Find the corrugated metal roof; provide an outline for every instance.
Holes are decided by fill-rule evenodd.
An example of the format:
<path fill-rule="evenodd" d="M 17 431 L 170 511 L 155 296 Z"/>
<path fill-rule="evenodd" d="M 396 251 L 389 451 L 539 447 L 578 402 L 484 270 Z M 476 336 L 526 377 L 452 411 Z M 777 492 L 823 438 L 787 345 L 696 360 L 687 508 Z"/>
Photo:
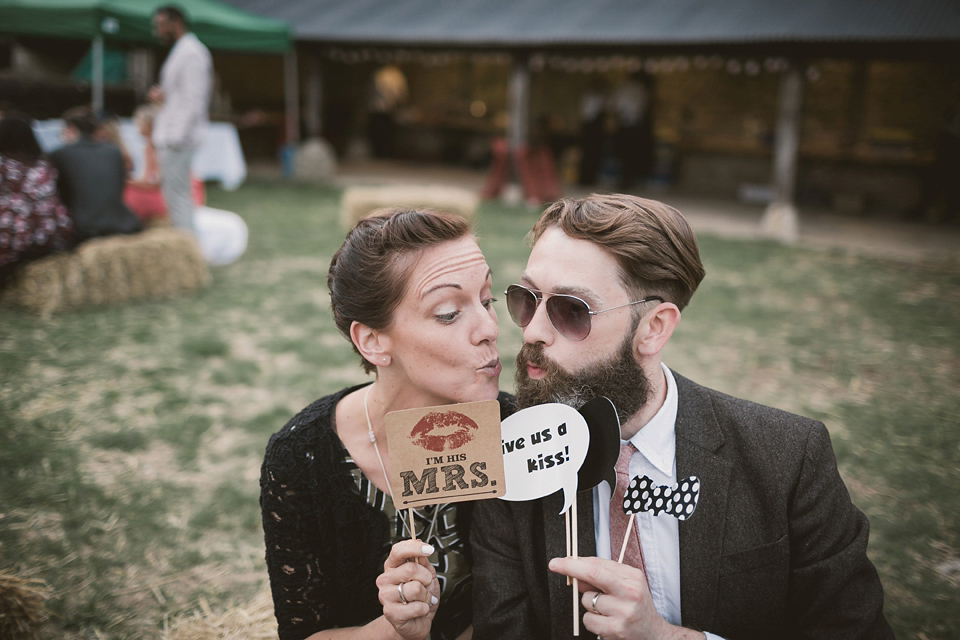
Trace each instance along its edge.
<path fill-rule="evenodd" d="M 692 45 L 790 42 L 960 42 L 960 0 L 724 0 L 498 0 L 226 0 L 230 4 L 263 16 L 290 22 L 297 40 L 337 43 L 377 43 L 403 45 L 449 45 L 538 46 L 582 45 Z"/>

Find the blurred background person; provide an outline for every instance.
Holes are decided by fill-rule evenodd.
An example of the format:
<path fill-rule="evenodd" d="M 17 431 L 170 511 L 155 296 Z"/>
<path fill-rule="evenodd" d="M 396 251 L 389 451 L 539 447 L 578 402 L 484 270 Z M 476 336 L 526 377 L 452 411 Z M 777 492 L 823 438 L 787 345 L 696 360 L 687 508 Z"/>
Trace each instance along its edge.
<path fill-rule="evenodd" d="M 0 289 L 4 288 L 12 279 L 17 269 L 28 261 L 69 248 L 73 241 L 73 223 L 57 193 L 57 171 L 43 156 L 32 129 L 32 120 L 24 115 L 6 110 L 0 116 Z"/>
<path fill-rule="evenodd" d="M 115 114 L 98 119 L 97 128 L 93 136 L 95 140 L 111 144 L 119 149 L 124 160 L 124 166 L 128 177 L 133 170 L 134 166 L 133 160 L 123 140 L 120 130 L 120 120 Z"/>
<path fill-rule="evenodd" d="M 161 43 L 172 47 L 160 71 L 160 84 L 151 88 L 148 94 L 149 101 L 158 107 L 153 132 L 153 138 L 163 179 L 161 185 L 165 201 L 174 226 L 196 233 L 194 218 L 194 205 L 191 193 L 190 168 L 192 158 L 201 141 L 207 125 L 213 75 L 211 54 L 190 30 L 184 10 L 175 5 L 165 5 L 156 10 L 153 17 L 154 34 Z"/>
<path fill-rule="evenodd" d="M 136 110 L 133 117 L 134 122 L 144 141 L 143 170 L 137 175 L 128 179 L 124 194 L 124 202 L 145 224 L 149 224 L 168 220 L 168 212 L 161 188 L 162 177 L 157 160 L 156 149 L 152 140 L 154 119 L 157 109 L 151 105 L 143 105 Z M 191 189 L 193 202 L 198 207 L 205 203 L 205 184 L 191 175 Z"/>
<path fill-rule="evenodd" d="M 119 149 L 112 144 L 95 140 L 93 136 L 98 127 L 98 123 L 89 107 L 75 107 L 64 114 L 63 140 L 67 144 L 50 154 L 50 158 L 58 173 L 57 183 L 60 196 L 73 219 L 78 243 L 99 236 L 136 233 L 142 230 L 142 223 L 122 202 L 127 173 L 124 159 Z"/>
<path fill-rule="evenodd" d="M 616 116 L 617 128 L 615 136 L 615 151 L 619 164 L 620 172 L 619 189 L 624 192 L 632 188 L 648 175 L 652 167 L 654 155 L 652 116 L 652 90 L 650 77 L 641 71 L 630 75 L 616 90 L 611 98 L 611 106 Z"/>
<path fill-rule="evenodd" d="M 579 129 L 581 153 L 578 181 L 580 185 L 587 186 L 595 185 L 603 157 L 603 153 L 605 138 L 606 99 L 604 81 L 598 76 L 593 76 L 587 90 L 581 95 Z"/>

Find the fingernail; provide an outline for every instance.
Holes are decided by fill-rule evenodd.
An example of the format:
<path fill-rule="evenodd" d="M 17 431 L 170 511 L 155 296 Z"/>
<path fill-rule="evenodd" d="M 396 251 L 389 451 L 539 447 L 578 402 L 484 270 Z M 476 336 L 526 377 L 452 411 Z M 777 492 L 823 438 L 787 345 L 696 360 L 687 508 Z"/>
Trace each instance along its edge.
<path fill-rule="evenodd" d="M 551 559 L 548 565 L 549 569 L 554 570 L 557 564 L 557 560 L 555 559 Z"/>
<path fill-rule="evenodd" d="M 422 551 L 425 555 L 429 555 L 428 556 L 433 554 L 435 550 L 433 546 L 429 544 L 424 544 L 422 547 Z"/>
<path fill-rule="evenodd" d="M 435 596 L 431 595 L 431 597 L 430 601 L 431 605 L 436 605 L 438 602 L 438 598 Z"/>

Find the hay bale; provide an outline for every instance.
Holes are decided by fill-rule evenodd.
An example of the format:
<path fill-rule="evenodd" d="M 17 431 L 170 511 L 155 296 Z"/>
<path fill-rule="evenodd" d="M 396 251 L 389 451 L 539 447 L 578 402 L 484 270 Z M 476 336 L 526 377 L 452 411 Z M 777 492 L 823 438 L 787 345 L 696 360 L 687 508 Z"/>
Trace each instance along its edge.
<path fill-rule="evenodd" d="M 33 640 L 40 637 L 39 627 L 47 615 L 43 604 L 50 593 L 43 581 L 24 579 L 9 571 L 0 571 L 0 638 L 11 640 Z"/>
<path fill-rule="evenodd" d="M 355 223 L 375 210 L 386 207 L 427 208 L 454 213 L 460 215 L 469 221 L 473 220 L 480 200 L 479 195 L 463 188 L 439 185 L 389 185 L 385 186 L 357 186 L 349 187 L 344 191 L 341 202 L 340 221 L 345 230 L 351 228 Z"/>
<path fill-rule="evenodd" d="M 14 282 L 0 297 L 0 303 L 19 307 L 44 316 L 88 305 L 115 304 L 131 300 L 169 297 L 204 286 L 210 282 L 208 267 L 193 236 L 171 227 L 157 227 L 132 235 L 122 235 L 93 239 L 82 244 L 74 251 L 52 255 L 25 265 Z"/>
<path fill-rule="evenodd" d="M 269 590 L 263 590 L 251 602 L 244 606 L 231 607 L 221 611 L 213 611 L 205 599 L 201 598 L 199 602 L 199 610 L 191 614 L 178 617 L 164 631 L 162 640 L 275 640 L 278 636 L 278 629 L 271 596 Z"/>

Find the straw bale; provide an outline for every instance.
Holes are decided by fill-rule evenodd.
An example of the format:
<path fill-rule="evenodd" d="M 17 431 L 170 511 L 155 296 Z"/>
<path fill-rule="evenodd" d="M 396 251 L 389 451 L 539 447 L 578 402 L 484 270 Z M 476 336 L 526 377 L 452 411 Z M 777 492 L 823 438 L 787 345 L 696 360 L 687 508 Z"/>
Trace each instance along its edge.
<path fill-rule="evenodd" d="M 340 221 L 344 229 L 349 229 L 358 221 L 375 210 L 386 207 L 427 208 L 454 213 L 460 215 L 469 221 L 473 220 L 480 200 L 478 194 L 459 187 L 440 185 L 388 185 L 384 186 L 349 186 L 344 192 L 341 200 Z"/>
<path fill-rule="evenodd" d="M 47 257 L 25 265 L 15 281 L 0 297 L 0 303 L 21 307 L 38 314 L 47 315 L 88 305 L 114 304 L 132 300 L 169 297 L 204 286 L 209 283 L 210 277 L 207 265 L 194 238 L 190 235 L 171 227 L 157 227 L 132 235 L 121 235 L 95 239 L 83 243 L 76 250 Z"/>
<path fill-rule="evenodd" d="M 278 630 L 272 600 L 269 590 L 263 590 L 246 605 L 227 608 L 219 611 L 214 611 L 206 600 L 201 598 L 199 602 L 199 611 L 176 618 L 165 630 L 161 640 L 277 640 Z"/>
<path fill-rule="evenodd" d="M 0 637 L 9 640 L 33 640 L 40 637 L 39 627 L 47 615 L 43 604 L 50 593 L 43 581 L 24 579 L 11 571 L 0 571 Z"/>

